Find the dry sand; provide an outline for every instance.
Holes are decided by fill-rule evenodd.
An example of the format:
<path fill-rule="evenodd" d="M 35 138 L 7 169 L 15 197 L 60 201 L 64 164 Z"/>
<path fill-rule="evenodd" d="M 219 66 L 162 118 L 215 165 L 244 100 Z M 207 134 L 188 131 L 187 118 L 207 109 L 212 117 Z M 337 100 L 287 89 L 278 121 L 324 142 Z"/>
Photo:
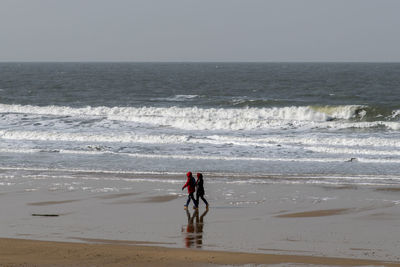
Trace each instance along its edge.
<path fill-rule="evenodd" d="M 13 239 L 0 239 L 0 266 L 195 266 L 218 265 L 269 264 L 293 264 L 343 266 L 400 266 L 400 262 L 386 262 L 371 260 L 305 256 L 266 254 L 240 253 L 211 251 L 187 249 L 168 248 L 152 246 L 145 246 L 122 244 L 118 242 L 114 244 L 90 244 L 40 241 Z"/>

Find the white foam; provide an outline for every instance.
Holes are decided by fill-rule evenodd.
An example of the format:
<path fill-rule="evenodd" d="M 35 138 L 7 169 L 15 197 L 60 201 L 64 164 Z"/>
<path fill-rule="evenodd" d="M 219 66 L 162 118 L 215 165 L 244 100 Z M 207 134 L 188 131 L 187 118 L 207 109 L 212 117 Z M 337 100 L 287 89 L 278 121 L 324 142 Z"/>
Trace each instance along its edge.
<path fill-rule="evenodd" d="M 0 152 L 5 153 L 37 153 L 43 151 L 40 149 L 31 149 L 25 148 L 27 149 L 19 148 L 0 148 Z"/>
<path fill-rule="evenodd" d="M 161 97 L 153 98 L 150 100 L 164 101 L 168 101 L 179 102 L 188 100 L 197 98 L 200 96 L 198 95 L 173 95 L 175 96 L 165 97 Z"/>
<path fill-rule="evenodd" d="M 193 99 L 198 97 L 198 95 L 174 95 L 176 96 L 166 98 L 164 99 L 171 101 L 184 101 L 189 99 Z"/>
<path fill-rule="evenodd" d="M 330 122 L 322 123 L 318 125 L 315 125 L 315 128 L 321 128 L 342 129 L 348 129 L 352 128 L 359 129 L 363 129 L 374 128 L 383 127 L 390 130 L 396 130 L 394 131 L 400 130 L 400 123 L 398 122 L 378 121 L 374 121 L 372 122 Z"/>
<path fill-rule="evenodd" d="M 396 110 L 392 111 L 392 113 L 391 118 L 395 118 L 399 116 L 400 114 L 400 110 Z"/>
<path fill-rule="evenodd" d="M 1 167 L 0 165 L 0 170 L 4 170 L 6 171 L 10 170 L 15 171 L 33 171 L 44 172 L 48 171 L 51 172 L 84 173 L 94 173 L 99 174 L 103 173 L 108 174 L 119 174 L 142 175 L 182 175 L 182 173 L 180 172 L 153 171 L 132 171 L 112 170 L 90 169 L 74 169 L 70 168 L 66 169 L 58 168 L 50 168 L 28 167 L 10 167 L 12 166 L 5 167 Z M 100 178 L 94 177 L 90 178 L 93 179 L 98 179 Z"/>
<path fill-rule="evenodd" d="M 338 158 L 337 161 L 345 160 L 343 155 L 354 155 L 358 158 L 359 155 L 366 155 L 372 157 L 379 157 L 386 156 L 391 158 L 400 156 L 400 152 L 395 149 L 400 147 L 400 143 L 397 138 L 372 137 L 366 138 L 337 137 L 306 136 L 302 135 L 296 136 L 279 136 L 277 135 L 265 137 L 240 137 L 221 135 L 213 135 L 195 138 L 187 135 L 139 135 L 132 133 L 121 134 L 73 133 L 48 132 L 32 131 L 10 131 L 0 130 L 0 139 L 23 141 L 27 140 L 44 141 L 51 141 L 58 142 L 63 141 L 70 142 L 99 143 L 111 142 L 120 143 L 165 144 L 170 145 L 181 144 L 208 144 L 214 147 L 218 145 L 245 146 L 247 151 L 251 153 L 259 153 L 256 148 L 267 148 L 277 156 L 280 154 L 276 149 L 294 149 L 302 151 L 310 151 L 327 154 L 323 158 L 330 158 L 329 154 L 342 154 L 342 157 Z M 58 147 L 60 148 L 47 150 L 27 147 L 23 148 L 6 147 L 0 148 L 0 152 L 21 153 L 55 152 L 69 154 L 85 154 L 89 155 L 110 154 L 119 154 L 135 156 L 135 154 L 113 152 L 113 149 L 102 145 L 85 146 L 80 149 L 71 150 L 62 145 Z M 235 157 L 239 159 L 261 161 L 260 156 L 243 158 L 238 153 L 238 157 L 221 155 L 222 156 L 207 155 L 183 156 L 179 155 L 173 156 L 165 154 L 165 158 L 175 158 L 180 157 L 198 159 L 235 160 Z M 148 155 L 144 154 L 140 157 L 151 157 L 152 153 Z M 93 146 L 100 149 L 92 149 Z M 271 158 L 271 153 L 267 158 Z M 156 155 L 159 158 L 163 156 Z"/>
<path fill-rule="evenodd" d="M 168 159 L 199 160 L 213 160 L 236 161 L 287 161 L 306 162 L 310 161 L 321 162 L 342 162 L 348 159 L 346 158 L 286 158 L 276 158 L 254 157 L 246 157 L 224 156 L 198 155 L 156 154 L 132 153 L 120 153 L 109 151 L 95 151 L 73 150 L 60 150 L 59 153 L 62 154 L 77 154 L 92 155 L 94 156 L 104 154 L 110 154 L 121 155 L 140 158 Z M 41 150 L 33 150 L 29 149 L 25 150 L 21 149 L 2 149 L 0 152 L 17 153 L 23 153 L 44 152 Z"/>
<path fill-rule="evenodd" d="M 325 114 L 331 119 L 347 119 L 354 118 L 358 116 L 361 118 L 365 116 L 367 112 L 362 108 L 365 108 L 365 106 L 353 105 L 344 105 L 340 106 L 311 106 L 310 109 L 320 113 Z"/>
<path fill-rule="evenodd" d="M 70 133 L 51 131 L 53 132 L 31 131 L 12 131 L 0 130 L 0 136 L 2 139 L 15 140 L 28 140 L 51 141 L 66 141 L 89 142 L 115 142 L 138 143 L 180 143 L 188 141 L 190 137 L 182 135 L 137 135 L 133 133 L 120 134 L 116 134 L 110 133 L 111 134 L 86 133 Z"/>
<path fill-rule="evenodd" d="M 396 156 L 400 156 L 400 151 L 398 150 L 377 150 L 365 149 L 360 148 L 358 149 L 352 148 L 348 148 L 326 147 L 317 147 L 312 146 L 305 148 L 308 150 L 314 151 L 315 152 L 331 154 L 341 154 L 360 155 L 364 155 L 383 156 L 392 157 Z"/>
<path fill-rule="evenodd" d="M 238 108 L 226 109 L 222 108 L 174 107 L 163 108 L 159 107 L 103 107 L 105 106 L 95 107 L 76 108 L 61 106 L 48 106 L 14 105 L 0 104 L 0 113 L 17 113 L 60 116 L 93 117 L 102 117 L 111 120 L 118 120 L 150 124 L 160 126 L 168 126 L 181 129 L 190 130 L 251 130 L 281 127 L 285 126 L 300 127 L 308 122 L 325 122 L 335 119 L 340 119 L 347 120 L 356 116 L 362 106 L 358 106 L 354 105 L 325 107 L 301 106 L 264 108 Z M 195 95 L 186 97 L 197 97 Z"/>
<path fill-rule="evenodd" d="M 63 179 L 67 178 L 77 180 L 77 182 L 65 183 L 52 183 L 50 184 L 54 190 L 66 189 L 75 190 L 79 187 L 71 187 L 72 184 L 78 185 L 83 191 L 90 191 L 94 190 L 100 192 L 118 191 L 127 188 L 126 186 L 122 188 L 116 187 L 114 182 L 108 183 L 109 186 L 101 186 L 97 188 L 90 186 L 86 186 L 85 180 L 98 180 L 121 181 L 129 183 L 144 182 L 154 183 L 181 184 L 185 179 L 185 174 L 181 172 L 177 173 L 158 172 L 116 171 L 94 170 L 66 169 L 34 168 L 0 167 L 0 170 L 27 171 L 54 172 L 55 174 L 47 177 L 47 179 L 61 178 Z M 400 179 L 399 175 L 356 175 L 352 176 L 346 175 L 286 175 L 278 174 L 269 176 L 245 173 L 230 173 L 226 172 L 222 173 L 210 173 L 202 172 L 207 178 L 207 183 L 240 184 L 246 185 L 247 184 L 324 184 L 339 185 L 343 184 L 372 185 L 385 185 L 398 184 Z M 121 173 L 126 174 L 130 174 L 134 177 L 129 178 L 119 177 L 113 176 Z M 32 187 L 24 190 L 28 191 L 35 191 L 39 189 Z M 85 174 L 78 176 L 74 175 L 70 176 L 64 176 L 73 173 Z M 144 177 L 135 177 L 134 174 L 147 175 Z M 107 176 L 97 175 L 99 173 L 109 174 Z M 158 179 L 152 175 L 159 175 Z M 168 177 L 168 175 L 174 175 L 175 177 Z M 32 174 L 30 179 L 36 175 Z M 26 177 L 18 175 L 24 179 Z"/>
<path fill-rule="evenodd" d="M 243 161 L 276 162 L 315 162 L 326 163 L 341 162 L 345 162 L 349 161 L 349 158 L 345 156 L 335 157 L 320 157 L 316 158 L 314 157 L 310 158 L 304 157 L 253 157 L 231 156 L 222 156 L 200 155 L 191 155 L 157 154 L 129 153 L 124 153 L 123 155 L 140 158 L 159 159 L 168 159 L 189 160 L 193 160 L 234 161 Z M 367 158 L 357 157 L 357 161 L 367 163 L 400 163 L 400 158 L 396 159 L 397 158 L 381 158 L 377 154 L 378 158 L 372 157 Z M 93 151 L 89 152 L 85 151 L 71 151 L 63 150 L 59 152 L 61 153 L 78 154 L 95 155 L 107 153 L 110 154 L 119 154 L 114 152 L 101 152 Z"/>
<path fill-rule="evenodd" d="M 241 137 L 225 135 L 211 135 L 203 137 L 201 136 L 194 137 L 190 135 L 166 134 L 136 134 L 135 132 L 119 133 L 111 132 L 102 134 L 95 132 L 76 132 L 72 133 L 53 131 L 29 131 L 7 130 L 0 130 L 0 138 L 10 140 L 64 141 L 105 143 L 109 142 L 124 143 L 164 144 L 204 144 L 221 145 L 228 144 L 237 146 L 262 147 L 275 147 L 276 145 L 296 147 L 305 146 L 327 146 L 332 147 L 336 146 L 357 147 L 363 146 L 372 148 L 381 147 L 400 147 L 400 143 L 397 138 L 391 136 L 383 137 L 374 137 L 362 138 L 339 136 L 317 137 L 310 135 L 284 136 L 282 135 L 272 135 L 265 137 Z M 37 152 L 33 149 L 32 152 Z"/>
<path fill-rule="evenodd" d="M 284 157 L 286 158 L 278 157 L 248 157 L 222 156 L 200 155 L 185 155 L 163 154 L 154 154 L 132 153 L 124 153 L 121 155 L 139 158 L 160 159 L 167 159 L 190 160 L 208 160 L 235 161 L 239 161 L 284 162 L 318 162 L 322 163 L 345 162 L 349 160 L 349 158 L 344 156 L 338 157 L 320 157 L 316 158 L 296 157 Z M 109 154 L 120 155 L 122 154 L 110 151 L 91 151 L 69 150 L 60 150 L 59 154 L 60 153 L 69 154 L 79 154 L 90 155 L 94 156 L 102 154 Z M 396 159 L 390 158 L 391 159 L 379 158 L 365 158 L 357 157 L 357 161 L 367 163 L 400 163 L 400 159 Z M 8 152 L 13 153 L 32 153 L 32 151 L 28 150 L 24 152 L 24 150 L 14 150 L 10 149 L 5 151 Z M 91 170 L 81 170 L 86 172 Z M 41 150 L 36 152 L 42 152 Z M 154 174 L 154 172 L 149 172 Z"/>
<path fill-rule="evenodd" d="M 217 135 L 208 136 L 209 139 L 216 142 L 235 142 L 235 144 L 239 144 L 246 145 L 246 144 L 262 146 L 281 145 L 311 146 L 333 146 L 358 147 L 362 146 L 371 147 L 400 147 L 400 141 L 396 138 L 371 137 L 365 138 L 346 137 L 340 136 L 341 137 L 333 136 L 326 137 L 318 136 L 318 138 L 312 136 L 303 136 L 305 135 L 293 136 L 273 135 L 265 137 L 241 137 Z"/>

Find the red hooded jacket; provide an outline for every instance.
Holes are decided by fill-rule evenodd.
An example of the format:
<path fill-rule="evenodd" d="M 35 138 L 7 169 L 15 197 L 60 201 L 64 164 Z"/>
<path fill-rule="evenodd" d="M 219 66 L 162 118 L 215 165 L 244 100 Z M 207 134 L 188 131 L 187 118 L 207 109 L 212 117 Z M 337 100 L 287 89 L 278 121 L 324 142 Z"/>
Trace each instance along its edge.
<path fill-rule="evenodd" d="M 191 172 L 189 172 L 185 175 L 187 175 L 187 180 L 186 184 L 182 187 L 182 191 L 186 186 L 188 189 L 188 193 L 191 194 L 189 193 L 194 193 L 195 191 L 195 186 L 196 182 Z"/>

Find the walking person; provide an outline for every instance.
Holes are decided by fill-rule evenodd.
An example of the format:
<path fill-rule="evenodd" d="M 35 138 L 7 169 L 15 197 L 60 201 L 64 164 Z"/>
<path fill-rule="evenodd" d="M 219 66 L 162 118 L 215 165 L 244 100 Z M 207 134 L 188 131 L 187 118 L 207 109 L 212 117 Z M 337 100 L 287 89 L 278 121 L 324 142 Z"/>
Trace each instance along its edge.
<path fill-rule="evenodd" d="M 197 190 L 196 191 L 196 201 L 198 206 L 199 204 L 199 198 L 201 198 L 206 205 L 207 210 L 209 206 L 209 205 L 207 201 L 204 197 L 205 193 L 204 186 L 204 182 L 202 173 L 197 173 L 197 177 L 196 186 Z"/>
<path fill-rule="evenodd" d="M 192 172 L 188 172 L 186 175 L 187 177 L 187 181 L 186 183 L 182 188 L 183 191 L 186 186 L 188 189 L 188 198 L 185 206 L 185 209 L 187 209 L 191 199 L 192 201 L 193 199 L 194 207 L 192 208 L 197 209 L 198 207 L 198 203 L 194 197 L 195 189 L 196 185 L 196 181 L 194 177 L 192 176 Z"/>

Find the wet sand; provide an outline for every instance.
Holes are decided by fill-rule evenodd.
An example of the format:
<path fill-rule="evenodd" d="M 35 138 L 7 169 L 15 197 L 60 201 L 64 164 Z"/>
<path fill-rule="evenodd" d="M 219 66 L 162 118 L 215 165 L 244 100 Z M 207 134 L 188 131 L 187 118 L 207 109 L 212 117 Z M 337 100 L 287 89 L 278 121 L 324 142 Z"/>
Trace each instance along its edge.
<path fill-rule="evenodd" d="M 80 200 L 64 200 L 62 201 L 49 201 L 39 202 L 27 203 L 27 205 L 36 206 L 41 206 L 56 205 L 61 204 L 75 202 Z"/>
<path fill-rule="evenodd" d="M 378 188 L 375 190 L 379 191 L 394 192 L 400 192 L 400 188 L 396 187 L 387 188 L 387 187 L 385 188 Z"/>
<path fill-rule="evenodd" d="M 343 214 L 351 211 L 353 209 L 332 209 L 328 210 L 319 210 L 302 212 L 292 213 L 278 215 L 277 217 L 284 218 L 296 218 L 315 217 L 332 216 L 334 215 Z"/>
<path fill-rule="evenodd" d="M 339 185 L 281 184 L 263 183 L 261 178 L 247 184 L 247 178 L 226 179 L 206 177 L 206 196 L 211 208 L 207 211 L 201 201 L 199 210 L 183 209 L 188 194 L 181 190 L 186 178 L 174 176 L 123 177 L 113 174 L 84 173 L 83 177 L 73 178 L 52 175 L 50 180 L 39 180 L 40 184 L 34 188 L 31 184 L 17 183 L 0 194 L 0 210 L 7 216 L 0 216 L 0 237 L 5 238 L 1 242 L 0 263 L 8 262 L 18 266 L 24 262 L 41 266 L 58 264 L 66 266 L 81 266 L 84 259 L 88 265 L 113 266 L 127 266 L 132 261 L 135 266 L 146 265 L 162 266 L 166 265 L 185 266 L 193 257 L 196 264 L 244 264 L 248 263 L 281 264 L 289 263 L 329 265 L 400 266 L 400 234 L 399 230 L 400 212 L 400 199 L 396 189 L 381 186 L 371 187 Z M 59 248 L 60 252 L 46 253 L 46 246 Z M 72 180 L 75 186 L 74 191 L 70 189 Z M 47 240 L 51 243 L 32 240 Z M 14 240 L 22 238 L 31 240 Z"/>
<path fill-rule="evenodd" d="M 324 257 L 269 254 L 239 253 L 170 248 L 151 246 L 140 246 L 134 243 L 122 244 L 119 241 L 114 244 L 88 244 L 57 242 L 51 242 L 27 240 L 15 239 L 0 239 L 0 254 L 1 266 L 113 266 L 202 266 L 225 265 L 264 264 L 290 264 L 313 265 L 344 266 L 399 266 L 400 263 L 370 260 Z"/>
<path fill-rule="evenodd" d="M 178 198 L 180 196 L 174 195 L 162 195 L 164 196 L 159 196 L 147 197 L 138 199 L 130 200 L 121 200 L 110 203 L 111 204 L 125 204 L 144 203 L 158 203 L 167 202 Z"/>

